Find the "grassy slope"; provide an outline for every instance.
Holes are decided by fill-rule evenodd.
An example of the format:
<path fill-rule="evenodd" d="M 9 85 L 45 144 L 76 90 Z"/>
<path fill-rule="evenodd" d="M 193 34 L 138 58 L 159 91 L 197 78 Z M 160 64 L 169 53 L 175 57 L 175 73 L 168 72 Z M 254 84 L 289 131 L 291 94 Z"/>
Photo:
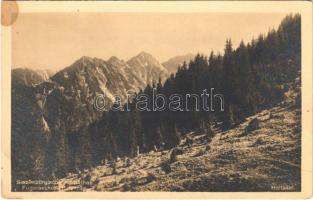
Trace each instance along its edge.
<path fill-rule="evenodd" d="M 237 127 L 228 131 L 217 133 L 209 143 L 202 140 L 196 140 L 202 136 L 196 133 L 190 133 L 195 142 L 191 147 L 180 145 L 183 150 L 182 154 L 177 156 L 177 161 L 170 164 L 171 172 L 165 173 L 161 166 L 163 162 L 169 159 L 170 151 L 144 153 L 135 158 L 131 159 L 130 166 L 126 167 L 123 161 L 118 161 L 116 167 L 117 174 L 112 175 L 112 168 L 108 165 L 103 165 L 79 174 L 73 174 L 59 181 L 60 190 L 71 191 L 145 191 L 300 191 L 300 181 L 301 133 L 300 122 L 301 110 L 295 106 L 293 102 L 296 93 L 290 91 L 286 93 L 286 100 L 282 104 L 270 109 L 264 110 L 249 118 Z M 244 135 L 244 129 L 253 118 L 258 118 L 260 122 L 259 129 L 255 130 Z M 78 182 L 85 179 L 87 184 L 84 188 Z M 90 174 L 90 182 L 88 177 Z"/>

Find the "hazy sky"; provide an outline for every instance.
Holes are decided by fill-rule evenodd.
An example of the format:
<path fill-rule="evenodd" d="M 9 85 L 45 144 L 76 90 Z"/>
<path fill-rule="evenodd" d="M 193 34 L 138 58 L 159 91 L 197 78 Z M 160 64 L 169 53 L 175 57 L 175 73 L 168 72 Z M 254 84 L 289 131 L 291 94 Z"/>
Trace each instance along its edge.
<path fill-rule="evenodd" d="M 13 67 L 46 68 L 60 69 L 68 66 L 83 55 L 107 59 L 113 55 L 126 60 L 142 51 L 149 52 L 161 62 L 165 61 L 169 58 L 174 56 L 200 52 L 208 55 L 211 50 L 223 52 L 224 45 L 227 38 L 231 38 L 235 47 L 242 39 L 248 43 L 253 37 L 257 37 L 261 33 L 265 33 L 271 28 L 276 28 L 282 19 L 286 14 L 282 13 L 270 14 L 259 14 L 255 13 L 251 14 L 201 13 L 182 13 L 178 14 L 168 13 L 56 13 L 30 13 L 28 14 L 20 14 L 18 19 L 13 26 L 12 35 L 13 33 Z"/>

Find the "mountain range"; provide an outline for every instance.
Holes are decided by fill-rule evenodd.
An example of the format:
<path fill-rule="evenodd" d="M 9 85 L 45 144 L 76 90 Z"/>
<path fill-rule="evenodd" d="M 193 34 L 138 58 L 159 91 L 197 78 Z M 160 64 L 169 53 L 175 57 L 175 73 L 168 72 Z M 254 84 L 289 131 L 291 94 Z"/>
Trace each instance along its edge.
<path fill-rule="evenodd" d="M 98 118 L 100 114 L 92 108 L 92 98 L 99 94 L 105 94 L 106 99 L 110 104 L 114 102 L 115 95 L 118 95 L 124 101 L 129 90 L 137 92 L 142 89 L 144 89 L 146 85 L 156 83 L 160 79 L 164 81 L 168 76 L 168 72 L 150 53 L 142 52 L 133 57 L 126 62 L 113 56 L 106 61 L 101 59 L 84 56 L 79 59 L 69 66 L 58 72 L 52 76 L 47 72 L 28 69 L 16 69 L 12 70 L 12 93 L 19 95 L 28 92 L 25 96 L 27 98 L 34 97 L 31 101 L 35 102 L 35 107 L 37 107 L 39 113 L 45 113 L 41 121 L 47 121 L 60 115 L 56 114 L 52 117 L 52 113 L 66 104 L 66 110 L 70 109 L 68 113 L 64 113 L 65 123 L 65 127 L 70 128 L 69 124 L 74 123 L 77 128 L 87 121 L 91 122 Z M 82 119 L 77 112 L 85 113 Z M 53 126 L 50 121 L 47 126 Z M 81 119 L 83 122 L 79 123 Z"/>
<path fill-rule="evenodd" d="M 69 68 L 73 69 L 78 67 L 79 63 L 82 63 L 92 65 L 99 64 L 103 64 L 106 66 L 100 66 L 103 68 L 107 68 L 105 76 L 111 76 L 113 72 L 107 73 L 110 69 L 124 77 L 121 78 L 128 82 L 129 86 L 125 87 L 126 88 L 134 89 L 137 91 L 143 88 L 148 84 L 152 85 L 154 82 L 158 82 L 160 77 L 163 83 L 170 73 L 175 73 L 179 67 L 185 62 L 187 63 L 191 60 L 195 58 L 195 55 L 190 53 L 188 54 L 173 57 L 162 63 L 161 63 L 149 53 L 142 51 L 137 55 L 131 58 L 127 61 L 120 59 L 115 56 L 111 56 L 107 61 L 97 58 L 92 58 L 87 56 L 83 56 L 75 62 L 69 67 L 65 68 L 60 71 L 56 73 L 51 70 L 43 69 L 17 68 L 12 70 L 12 84 L 25 85 L 39 84 L 40 83 L 46 81 L 56 75 L 59 77 L 61 73 L 66 74 L 68 73 Z M 113 70 L 112 66 L 113 67 L 118 68 Z"/>
<path fill-rule="evenodd" d="M 113 56 L 107 60 L 83 56 L 71 65 L 48 77 L 33 70 L 12 70 L 11 113 L 11 149 L 12 191 L 29 190 L 18 184 L 18 180 L 53 180 L 74 174 L 81 181 L 91 181 L 95 190 L 133 190 L 133 185 L 142 185 L 142 181 L 151 183 L 155 181 L 155 185 L 147 185 L 147 190 L 158 191 L 165 189 L 173 191 L 233 191 L 236 184 L 236 191 L 268 191 L 268 180 L 273 176 L 265 176 L 266 188 L 256 189 L 254 180 L 259 180 L 258 174 L 269 170 L 262 166 L 273 165 L 269 174 L 281 177 L 276 183 L 296 182 L 300 188 L 299 178 L 293 180 L 280 175 L 299 173 L 301 158 L 301 142 L 297 143 L 297 148 L 287 152 L 285 146 L 273 147 L 273 141 L 292 140 L 298 142 L 301 137 L 301 124 L 299 120 L 301 115 L 301 88 L 299 82 L 301 75 L 301 15 L 287 15 L 277 30 L 270 31 L 267 35 L 262 34 L 256 39 L 246 44 L 242 41 L 238 47 L 234 49 L 230 39 L 226 40 L 224 54 L 198 55 L 189 62 L 184 57 L 171 59 L 165 64 L 161 64 L 150 54 L 142 52 L 126 61 Z M 145 95 L 149 99 L 153 99 L 154 93 L 151 84 L 168 99 L 174 93 L 179 95 L 196 94 L 200 96 L 201 91 L 215 88 L 216 92 L 222 94 L 226 102 L 219 112 L 197 112 L 197 103 L 188 102 L 183 105 L 191 109 L 181 112 L 173 111 L 168 108 L 160 112 L 150 112 L 134 109 L 130 112 L 103 112 L 94 108 L 93 97 L 105 94 L 105 101 L 110 107 L 114 100 L 114 95 L 119 95 L 123 104 L 128 90 L 134 90 Z M 130 177 L 119 177 L 127 183 L 121 188 L 117 189 L 123 181 L 110 183 L 103 187 L 104 181 L 101 177 L 112 175 L 116 181 L 116 176 L 134 169 L 131 174 L 137 177 L 142 170 L 148 169 L 151 175 L 143 173 L 143 180 Z M 178 69 L 175 75 L 169 75 L 168 68 L 184 61 L 188 62 Z M 252 163 L 240 162 L 259 155 L 261 148 L 266 154 L 260 156 L 260 160 Z M 223 176 L 231 168 L 241 172 L 238 176 Z M 266 147 L 251 149 L 247 148 L 266 144 L 264 136 L 272 137 Z M 171 188 L 170 184 L 160 184 L 167 181 L 181 183 L 179 188 Z M 268 151 L 269 147 L 273 155 L 281 156 L 265 158 L 274 162 L 264 163 L 264 157 L 269 156 Z M 94 180 L 92 169 L 104 169 L 96 176 L 99 180 Z M 212 162 L 204 164 L 210 168 L 201 168 L 198 159 Z M 159 153 L 152 162 L 149 155 L 152 150 Z M 128 103 L 131 108 L 136 108 L 139 99 Z M 207 169 L 209 179 L 200 180 Z M 121 158 L 125 165 L 124 172 L 119 165 Z M 63 188 L 67 189 L 71 182 L 64 181 Z M 262 135 L 267 132 L 271 133 L 275 128 L 276 134 Z M 287 113 L 294 108 L 298 109 L 293 114 Z M 268 123 L 268 129 L 258 130 Z M 246 176 L 255 178 L 248 182 Z M 247 158 L 241 156 L 251 152 Z M 279 169 L 283 164 L 289 167 Z M 217 181 L 212 187 L 206 183 L 213 183 Z M 275 127 L 279 123 L 285 123 L 279 127 Z M 262 110 L 267 112 L 265 119 Z M 179 182 L 186 178 L 187 183 Z M 291 125 L 296 129 L 288 129 Z M 112 171 L 107 174 L 106 169 Z M 215 173 L 215 169 L 222 173 Z M 173 181 L 174 176 L 179 178 Z M 195 142 L 200 138 L 200 143 Z M 188 179 L 195 174 L 194 178 Z"/>
<path fill-rule="evenodd" d="M 150 53 L 142 52 L 127 61 L 126 62 L 114 56 L 106 60 L 84 56 L 79 59 L 69 66 L 59 71 L 53 75 L 47 72 L 21 68 L 12 70 L 12 146 L 14 154 L 13 163 L 13 170 L 21 172 L 18 176 L 23 177 L 24 170 L 19 167 L 27 166 L 26 168 L 33 165 L 40 168 L 49 165 L 53 168 L 61 168 L 66 163 L 61 163 L 48 157 L 53 154 L 62 155 L 65 153 L 59 147 L 63 143 L 67 143 L 70 137 L 75 138 L 71 140 L 77 140 L 84 137 L 88 137 L 89 133 L 88 126 L 100 119 L 103 113 L 96 110 L 93 106 L 92 98 L 99 94 L 104 94 L 109 105 L 113 104 L 115 95 L 121 97 L 122 102 L 126 99 L 127 91 L 131 90 L 138 92 L 143 89 L 149 84 L 157 83 L 160 79 L 165 81 L 168 76 L 168 71 Z M 29 147 L 29 141 L 35 142 Z M 47 162 L 58 163 L 57 166 Z M 42 172 L 43 177 L 45 172 L 42 170 L 37 170 Z M 79 147 L 81 152 L 85 147 Z M 54 151 L 46 153 L 47 149 Z M 19 150 L 22 146 L 23 152 Z M 73 149 L 64 151 L 75 151 Z M 29 160 L 29 155 L 33 158 Z M 30 174 L 25 174 L 26 178 Z"/>

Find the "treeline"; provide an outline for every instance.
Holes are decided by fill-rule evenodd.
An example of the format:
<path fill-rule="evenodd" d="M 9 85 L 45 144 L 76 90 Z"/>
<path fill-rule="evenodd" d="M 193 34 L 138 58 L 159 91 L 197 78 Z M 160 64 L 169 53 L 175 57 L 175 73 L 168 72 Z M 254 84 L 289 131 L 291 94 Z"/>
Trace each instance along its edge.
<path fill-rule="evenodd" d="M 225 50 L 223 55 L 211 52 L 209 56 L 197 55 L 189 64 L 185 63 L 162 84 L 161 81 L 147 86 L 141 93 L 145 94 L 152 100 L 152 89 L 156 88 L 158 93 L 162 93 L 168 97 L 173 94 L 179 94 L 183 96 L 190 93 L 200 95 L 205 88 L 208 92 L 213 87 L 217 93 L 224 94 L 225 111 L 210 112 L 193 110 L 189 111 L 170 111 L 167 107 L 165 111 L 148 112 L 136 110 L 136 101 L 130 102 L 132 112 L 120 112 L 112 111 L 104 114 L 101 120 L 92 125 L 90 133 L 93 150 L 91 155 L 95 164 L 103 159 L 113 159 L 117 156 L 135 156 L 137 145 L 142 153 L 155 148 L 171 148 L 179 142 L 180 136 L 191 130 L 208 127 L 215 122 L 222 122 L 222 129 L 228 129 L 243 121 L 246 117 L 260 110 L 274 105 L 282 100 L 287 89 L 285 84 L 294 80 L 300 71 L 301 61 L 301 15 L 286 15 L 277 30 L 271 30 L 266 34 L 259 35 L 259 37 L 246 44 L 242 41 L 238 48 L 233 48 L 230 38 L 226 41 Z M 190 101 L 188 107 L 195 108 L 195 103 Z"/>

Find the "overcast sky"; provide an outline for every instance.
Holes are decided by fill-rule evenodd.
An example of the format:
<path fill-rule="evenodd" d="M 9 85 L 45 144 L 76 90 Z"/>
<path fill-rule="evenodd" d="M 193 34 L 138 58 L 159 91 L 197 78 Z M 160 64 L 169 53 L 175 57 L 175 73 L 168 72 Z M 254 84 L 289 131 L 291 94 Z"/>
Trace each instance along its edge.
<path fill-rule="evenodd" d="M 52 69 L 56 70 L 68 66 L 83 55 L 92 57 L 96 57 L 106 59 L 113 55 L 126 60 L 142 51 L 149 52 L 161 62 L 165 61 L 169 58 L 175 56 L 198 52 L 208 54 L 211 50 L 223 52 L 224 45 L 227 38 L 231 38 L 235 47 L 242 40 L 249 42 L 253 37 L 257 37 L 261 33 L 265 33 L 271 28 L 276 28 L 282 19 L 286 14 L 282 13 L 270 14 L 250 13 L 252 14 L 208 13 L 187 14 L 153 13 L 57 13 L 52 14 L 42 13 L 32 13 L 28 14 L 20 14 L 18 19 L 13 26 L 12 34 L 13 58 L 13 67 L 26 67 L 40 69 Z"/>

